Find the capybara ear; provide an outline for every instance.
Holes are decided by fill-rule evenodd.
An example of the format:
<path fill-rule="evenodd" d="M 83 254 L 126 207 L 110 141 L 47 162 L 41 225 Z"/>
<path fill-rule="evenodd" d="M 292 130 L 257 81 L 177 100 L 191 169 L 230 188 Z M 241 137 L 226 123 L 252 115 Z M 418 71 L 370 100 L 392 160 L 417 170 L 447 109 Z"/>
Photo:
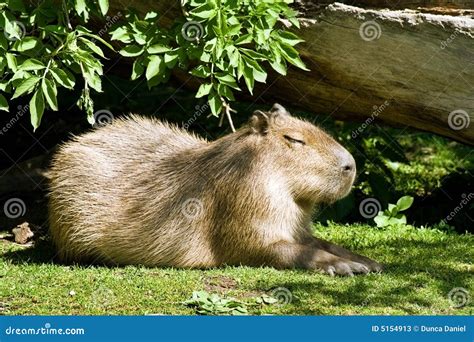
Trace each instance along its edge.
<path fill-rule="evenodd" d="M 270 119 L 269 114 L 264 112 L 260 110 L 256 110 L 251 117 L 249 122 L 250 126 L 255 133 L 264 134 L 268 131 L 269 121 Z"/>
<path fill-rule="evenodd" d="M 291 116 L 289 112 L 281 105 L 277 103 L 274 103 L 274 104 L 270 110 L 271 113 L 273 114 L 277 114 L 282 115 Z"/>

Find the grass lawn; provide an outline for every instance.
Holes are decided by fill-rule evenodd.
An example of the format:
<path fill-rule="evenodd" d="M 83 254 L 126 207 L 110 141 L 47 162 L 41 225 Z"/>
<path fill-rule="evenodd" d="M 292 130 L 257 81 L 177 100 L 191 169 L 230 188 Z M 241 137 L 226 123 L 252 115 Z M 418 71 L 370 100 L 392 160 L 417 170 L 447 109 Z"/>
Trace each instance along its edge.
<path fill-rule="evenodd" d="M 383 274 L 373 274 L 351 278 L 331 277 L 308 271 L 296 270 L 277 270 L 269 268 L 230 267 L 208 270 L 190 270 L 147 268 L 133 266 L 112 268 L 95 266 L 65 266 L 51 262 L 54 252 L 48 241 L 41 241 L 34 247 L 24 247 L 0 239 L 0 314 L 125 314 L 130 315 L 153 314 L 196 314 L 195 308 L 186 306 L 182 302 L 191 298 L 193 291 L 204 290 L 224 298 L 233 297 L 243 302 L 250 314 L 328 315 L 375 314 L 430 314 L 467 315 L 473 313 L 473 281 L 474 235 L 459 235 L 432 229 L 417 228 L 406 226 L 381 230 L 365 225 L 354 225 L 346 226 L 333 224 L 326 227 L 315 225 L 316 234 L 378 260 L 386 266 Z M 279 286 L 288 289 L 291 294 L 291 302 L 287 304 L 262 304 L 257 300 Z M 457 309 L 447 295 L 454 288 L 464 288 L 471 297 L 470 302 Z"/>

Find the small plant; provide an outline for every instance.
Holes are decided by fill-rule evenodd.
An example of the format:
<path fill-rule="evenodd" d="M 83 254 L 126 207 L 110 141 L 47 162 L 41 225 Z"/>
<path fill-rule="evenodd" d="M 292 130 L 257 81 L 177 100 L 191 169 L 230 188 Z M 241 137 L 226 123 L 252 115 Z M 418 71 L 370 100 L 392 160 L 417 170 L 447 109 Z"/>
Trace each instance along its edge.
<path fill-rule="evenodd" d="M 374 218 L 375 224 L 376 222 L 377 227 L 384 227 L 403 224 L 407 224 L 406 216 L 400 212 L 409 209 L 413 203 L 414 198 L 410 196 L 403 196 L 398 200 L 396 204 L 389 204 L 387 209 L 383 211 L 379 211 L 378 215 Z"/>
<path fill-rule="evenodd" d="M 194 291 L 192 297 L 192 298 L 184 302 L 183 304 L 196 308 L 197 313 L 204 315 L 247 315 L 248 313 L 245 303 L 233 298 L 222 298 L 216 294 L 211 294 L 205 291 Z"/>

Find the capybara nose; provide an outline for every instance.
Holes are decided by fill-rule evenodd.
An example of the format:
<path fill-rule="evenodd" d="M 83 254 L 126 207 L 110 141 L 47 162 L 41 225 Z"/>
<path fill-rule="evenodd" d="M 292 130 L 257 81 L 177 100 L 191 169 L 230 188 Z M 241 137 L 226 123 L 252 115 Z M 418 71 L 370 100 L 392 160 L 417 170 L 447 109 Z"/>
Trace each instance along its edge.
<path fill-rule="evenodd" d="M 354 158 L 348 152 L 347 155 L 343 158 L 342 159 L 340 163 L 342 172 L 347 175 L 351 175 L 354 173 L 355 173 L 356 168 L 356 164 Z"/>
<path fill-rule="evenodd" d="M 346 164 L 342 166 L 343 173 L 344 172 L 348 172 L 352 171 L 354 167 L 353 164 Z"/>

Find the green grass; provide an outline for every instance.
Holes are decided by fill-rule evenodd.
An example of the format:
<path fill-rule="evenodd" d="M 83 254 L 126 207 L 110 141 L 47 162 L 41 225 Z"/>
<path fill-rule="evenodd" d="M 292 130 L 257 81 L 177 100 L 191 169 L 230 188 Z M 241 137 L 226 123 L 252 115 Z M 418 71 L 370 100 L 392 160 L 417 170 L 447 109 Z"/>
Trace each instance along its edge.
<path fill-rule="evenodd" d="M 474 167 L 474 156 L 473 149 L 468 146 L 454 142 L 448 142 L 443 138 L 437 136 L 424 133 L 419 133 L 415 134 L 403 134 L 397 138 L 400 144 L 403 148 L 410 163 L 392 163 L 388 165 L 393 169 L 397 185 L 396 190 L 420 196 L 424 196 L 431 191 L 441 186 L 441 181 L 443 177 L 462 169 L 472 170 Z"/>
<path fill-rule="evenodd" d="M 330 225 L 326 227 L 315 225 L 317 235 L 348 247 L 382 262 L 386 266 L 383 273 L 349 278 L 331 277 L 308 271 L 298 270 L 276 270 L 271 268 L 228 267 L 209 270 L 190 270 L 150 268 L 130 266 L 113 268 L 98 266 L 64 266 L 51 261 L 54 251 L 47 241 L 40 241 L 35 248 L 22 247 L 0 239 L 0 314 L 125 314 L 129 315 L 154 314 L 195 314 L 195 310 L 181 303 L 191 297 L 194 291 L 205 290 L 225 298 L 233 297 L 246 303 L 250 314 L 330 315 L 371 314 L 449 314 L 473 314 L 472 301 L 463 307 L 455 309 L 447 296 L 452 288 L 464 288 L 473 296 L 474 285 L 472 263 L 474 259 L 473 236 L 457 234 L 408 226 L 378 230 L 368 225 Z M 284 305 L 255 304 L 256 299 L 278 287 L 288 288 L 292 295 L 291 303 Z"/>

